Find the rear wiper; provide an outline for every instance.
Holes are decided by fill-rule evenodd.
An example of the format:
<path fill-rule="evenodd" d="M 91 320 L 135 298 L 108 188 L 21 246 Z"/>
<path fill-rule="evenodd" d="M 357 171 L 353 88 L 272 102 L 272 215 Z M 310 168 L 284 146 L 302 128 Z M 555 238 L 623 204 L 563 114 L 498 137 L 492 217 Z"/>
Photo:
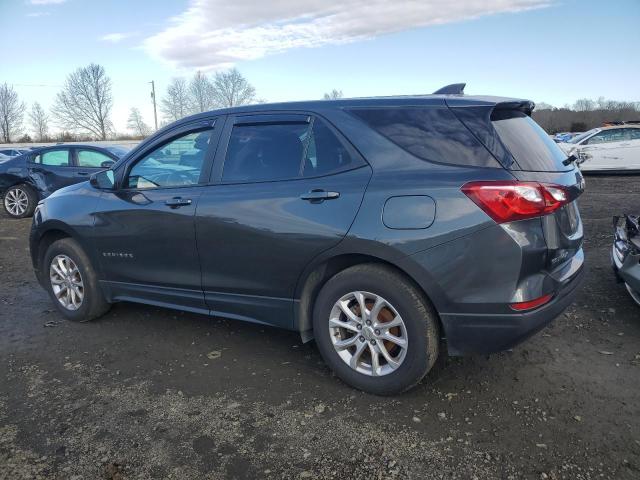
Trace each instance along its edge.
<path fill-rule="evenodd" d="M 576 161 L 579 158 L 574 154 L 572 154 L 562 162 L 564 166 L 567 166 Z"/>

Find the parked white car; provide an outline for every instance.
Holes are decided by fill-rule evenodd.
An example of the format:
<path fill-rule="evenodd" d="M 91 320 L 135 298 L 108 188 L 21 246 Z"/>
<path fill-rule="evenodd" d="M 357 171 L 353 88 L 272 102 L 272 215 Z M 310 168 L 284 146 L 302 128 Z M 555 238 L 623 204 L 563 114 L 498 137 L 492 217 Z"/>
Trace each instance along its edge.
<path fill-rule="evenodd" d="M 592 129 L 564 143 L 557 143 L 568 155 L 574 154 L 578 159 L 577 163 L 582 171 L 640 171 L 640 124 L 626 124 Z"/>

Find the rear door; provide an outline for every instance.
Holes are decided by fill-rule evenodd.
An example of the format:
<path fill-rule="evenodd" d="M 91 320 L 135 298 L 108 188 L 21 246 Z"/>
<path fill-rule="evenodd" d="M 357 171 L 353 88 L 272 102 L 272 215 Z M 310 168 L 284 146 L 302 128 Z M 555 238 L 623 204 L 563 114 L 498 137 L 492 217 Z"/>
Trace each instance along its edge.
<path fill-rule="evenodd" d="M 196 236 L 202 271 L 202 282 L 206 301 L 210 309 L 216 313 L 245 320 L 263 322 L 283 327 L 291 327 L 295 285 L 303 269 L 315 256 L 337 244 L 346 234 L 356 215 L 371 173 L 370 168 L 347 141 L 323 119 L 306 114 L 235 115 L 228 119 L 216 157 L 213 178 L 214 185 L 207 188 L 200 199 L 196 215 Z"/>
<path fill-rule="evenodd" d="M 624 138 L 620 145 L 622 162 L 626 169 L 640 170 L 640 128 L 624 128 L 625 133 Z"/>
<path fill-rule="evenodd" d="M 35 184 L 45 197 L 57 190 L 61 188 L 81 181 L 83 179 L 78 179 L 73 163 L 71 152 L 69 147 L 60 147 L 43 150 L 39 152 L 29 160 L 29 174 Z"/>
<path fill-rule="evenodd" d="M 574 200 L 551 214 L 541 218 L 544 235 L 547 246 L 547 267 L 552 270 L 573 258 L 577 254 L 582 255 L 581 250 L 583 238 L 583 229 L 576 199 L 580 196 L 584 189 L 583 176 L 573 163 L 565 164 L 566 155 L 540 126 L 528 115 L 520 111 L 506 109 L 494 111 L 491 117 L 493 126 L 500 140 L 516 162 L 511 172 L 517 179 L 524 181 L 532 181 L 561 186 L 565 188 L 569 198 Z"/>

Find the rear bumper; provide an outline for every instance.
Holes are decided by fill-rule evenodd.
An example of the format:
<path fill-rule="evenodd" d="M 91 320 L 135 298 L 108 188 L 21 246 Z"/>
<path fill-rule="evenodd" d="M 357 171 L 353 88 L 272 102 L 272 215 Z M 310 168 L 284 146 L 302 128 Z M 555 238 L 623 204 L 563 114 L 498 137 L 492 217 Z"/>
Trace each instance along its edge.
<path fill-rule="evenodd" d="M 546 326 L 562 313 L 573 301 L 584 276 L 584 268 L 582 266 L 562 287 L 551 302 L 536 310 L 524 313 L 502 314 L 441 314 L 441 319 L 446 334 L 447 346 L 449 355 L 456 356 L 472 354 L 487 354 L 506 350 L 520 343 Z"/>

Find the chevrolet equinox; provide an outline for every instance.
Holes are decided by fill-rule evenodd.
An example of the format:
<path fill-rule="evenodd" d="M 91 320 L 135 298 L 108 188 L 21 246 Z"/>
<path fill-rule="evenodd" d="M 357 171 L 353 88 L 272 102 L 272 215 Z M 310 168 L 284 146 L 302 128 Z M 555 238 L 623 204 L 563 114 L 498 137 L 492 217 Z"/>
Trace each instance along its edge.
<path fill-rule="evenodd" d="M 314 338 L 325 362 L 348 384 L 375 394 L 395 394 L 414 386 L 426 375 L 442 350 L 451 355 L 484 354 L 510 348 L 544 327 L 571 303 L 583 274 L 582 225 L 576 200 L 584 188 L 584 180 L 573 162 L 531 118 L 534 103 L 518 99 L 463 95 L 461 85 L 453 85 L 431 95 L 302 102 L 237 107 L 194 115 L 165 127 L 119 160 L 112 168 L 93 175 L 89 181 L 65 187 L 37 204 L 30 236 L 31 257 L 38 278 L 60 313 L 72 321 L 88 321 L 105 314 L 113 302 L 130 301 L 275 326 L 300 332 L 303 342 Z"/>

